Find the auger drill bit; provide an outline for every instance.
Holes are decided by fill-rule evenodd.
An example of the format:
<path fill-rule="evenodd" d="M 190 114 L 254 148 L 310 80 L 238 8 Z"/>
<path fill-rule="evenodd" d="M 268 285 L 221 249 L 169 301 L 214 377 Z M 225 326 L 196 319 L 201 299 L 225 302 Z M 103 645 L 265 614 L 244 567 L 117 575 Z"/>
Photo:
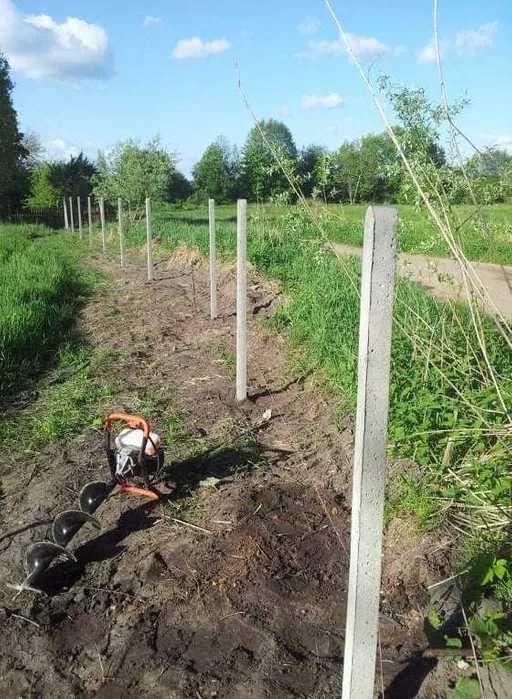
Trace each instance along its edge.
<path fill-rule="evenodd" d="M 97 509 L 108 497 L 115 486 L 115 483 L 111 484 L 101 481 L 87 483 L 81 490 L 79 498 L 80 508 L 82 512 L 92 515 Z"/>
<path fill-rule="evenodd" d="M 64 547 L 68 544 L 83 525 L 89 522 L 97 529 L 101 531 L 101 526 L 98 520 L 90 514 L 86 512 L 78 510 L 68 510 L 59 514 L 55 519 L 52 526 L 52 535 L 56 544 Z"/>
<path fill-rule="evenodd" d="M 49 541 L 36 542 L 28 548 L 25 554 L 23 565 L 27 577 L 24 582 L 22 588 L 32 584 L 41 573 L 48 569 L 53 562 L 60 557 L 64 557 L 74 562 L 77 562 L 75 555 L 60 545 Z"/>

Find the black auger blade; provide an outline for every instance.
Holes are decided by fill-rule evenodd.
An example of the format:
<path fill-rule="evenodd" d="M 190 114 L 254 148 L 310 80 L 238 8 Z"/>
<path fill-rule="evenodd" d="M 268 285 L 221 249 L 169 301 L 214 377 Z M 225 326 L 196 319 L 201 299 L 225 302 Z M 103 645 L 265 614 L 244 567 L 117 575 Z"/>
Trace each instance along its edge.
<path fill-rule="evenodd" d="M 85 523 L 91 523 L 100 531 L 101 526 L 97 519 L 90 514 L 86 512 L 78 510 L 69 510 L 61 513 L 55 518 L 52 527 L 52 535 L 55 542 L 59 545 L 65 547 Z"/>
<path fill-rule="evenodd" d="M 112 486 L 102 481 L 97 481 L 86 484 L 82 489 L 79 496 L 80 508 L 82 511 L 91 515 L 95 512 L 98 507 L 106 500 L 112 490 Z"/>
<path fill-rule="evenodd" d="M 74 562 L 77 560 L 73 554 L 62 546 L 52 542 L 46 541 L 42 541 L 31 545 L 26 551 L 24 559 L 24 569 L 27 576 L 25 584 L 30 584 L 37 576 L 48 568 L 52 562 L 60 557 L 65 557 Z"/>

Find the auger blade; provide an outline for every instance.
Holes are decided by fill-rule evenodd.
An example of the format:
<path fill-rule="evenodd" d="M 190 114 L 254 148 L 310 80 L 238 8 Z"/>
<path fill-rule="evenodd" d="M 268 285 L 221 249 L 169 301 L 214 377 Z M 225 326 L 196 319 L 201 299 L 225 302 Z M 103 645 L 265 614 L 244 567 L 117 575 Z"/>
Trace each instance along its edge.
<path fill-rule="evenodd" d="M 95 512 L 98 507 L 104 502 L 112 490 L 112 486 L 103 481 L 97 481 L 86 484 L 82 489 L 79 496 L 80 508 L 82 511 L 91 515 Z"/>
<path fill-rule="evenodd" d="M 69 510 L 61 513 L 55 518 L 52 527 L 52 535 L 55 542 L 59 545 L 65 547 L 71 540 L 84 524 L 89 522 L 94 525 L 97 529 L 101 529 L 101 526 L 97 519 L 87 512 L 76 510 Z"/>
<path fill-rule="evenodd" d="M 28 548 L 25 554 L 24 563 L 24 569 L 27 576 L 26 580 L 24 584 L 30 584 L 37 576 L 48 568 L 54 560 L 62 556 L 76 562 L 76 558 L 72 553 L 56 543 L 45 541 L 35 543 Z"/>

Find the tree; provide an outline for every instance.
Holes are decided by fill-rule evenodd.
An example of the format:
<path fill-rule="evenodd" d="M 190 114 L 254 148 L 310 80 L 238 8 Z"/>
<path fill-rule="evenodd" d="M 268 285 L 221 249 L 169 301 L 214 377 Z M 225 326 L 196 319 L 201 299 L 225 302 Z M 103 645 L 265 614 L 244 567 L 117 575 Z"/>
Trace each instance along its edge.
<path fill-rule="evenodd" d="M 467 163 L 467 169 L 476 175 L 488 177 L 502 177 L 506 172 L 512 163 L 512 155 L 506 151 L 495 147 L 490 147 L 480 153 L 476 154 L 469 159 Z"/>
<path fill-rule="evenodd" d="M 244 147 L 242 157 L 242 164 L 243 172 L 250 196 L 258 200 L 267 199 L 290 191 L 289 177 L 293 178 L 296 174 L 297 156 L 297 150 L 291 132 L 285 124 L 273 119 L 259 121 L 251 130 Z M 282 165 L 287 170 L 288 178 L 283 172 Z"/>
<path fill-rule="evenodd" d="M 39 135 L 33 131 L 28 131 L 23 136 L 22 143 L 27 153 L 26 160 L 26 164 L 29 169 L 31 169 L 41 164 L 42 162 L 45 149 L 42 144 Z"/>
<path fill-rule="evenodd" d="M 17 115 L 12 102 L 12 91 L 14 86 L 10 77 L 8 60 L 0 53 L 0 196 L 1 208 L 8 209 L 18 205 L 23 192 L 24 181 L 24 163 L 28 154 L 23 145 L 23 134 L 19 131 Z"/>
<path fill-rule="evenodd" d="M 25 203 L 28 208 L 51 208 L 57 205 L 60 197 L 58 192 L 51 182 L 51 168 L 49 163 L 43 163 L 31 171 L 31 188 L 30 193 Z"/>
<path fill-rule="evenodd" d="M 337 200 L 346 201 L 353 204 L 361 198 L 361 183 L 364 173 L 363 154 L 359 142 L 356 141 L 352 142 L 345 142 L 332 157 L 331 168 L 329 180 L 331 197 Z"/>
<path fill-rule="evenodd" d="M 221 201 L 228 201 L 236 198 L 239 179 L 239 158 L 237 148 L 232 148 L 224 138 L 221 137 L 209 145 L 192 171 L 195 185 L 200 194 Z"/>
<path fill-rule="evenodd" d="M 296 170 L 300 186 L 305 197 L 311 197 L 318 192 L 320 184 L 322 163 L 327 152 L 325 147 L 319 145 L 311 144 L 301 150 L 298 156 Z"/>
<path fill-rule="evenodd" d="M 176 170 L 171 175 L 166 195 L 166 199 L 171 202 L 180 202 L 189 198 L 194 193 L 194 187 L 190 181 L 180 172 Z"/>
<path fill-rule="evenodd" d="M 93 177 L 93 190 L 96 197 L 102 196 L 114 204 L 120 196 L 128 205 L 135 215 L 142 210 L 146 197 L 156 201 L 165 199 L 169 189 L 171 179 L 176 170 L 176 158 L 162 147 L 158 138 L 155 138 L 142 147 L 133 140 L 118 143 L 110 152 L 99 152 L 97 163 L 97 173 Z"/>
<path fill-rule="evenodd" d="M 92 179 L 96 172 L 94 164 L 81 152 L 77 157 L 72 157 L 67 161 L 57 161 L 49 164 L 49 181 L 51 185 L 57 192 L 60 198 L 69 196 L 86 198 L 92 192 Z"/>

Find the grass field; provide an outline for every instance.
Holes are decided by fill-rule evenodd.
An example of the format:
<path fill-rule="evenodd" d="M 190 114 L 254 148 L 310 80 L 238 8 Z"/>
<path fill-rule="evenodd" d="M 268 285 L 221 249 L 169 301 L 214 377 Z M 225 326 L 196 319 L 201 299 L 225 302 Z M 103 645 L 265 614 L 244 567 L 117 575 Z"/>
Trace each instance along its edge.
<path fill-rule="evenodd" d="M 454 206 L 451 213 L 454 226 L 462 225 L 457 236 L 469 260 L 512 265 L 512 203 L 483 207 L 480 223 L 471 218 L 472 210 L 469 206 Z M 424 212 L 401 204 L 398 208 L 399 216 L 399 248 L 403 252 L 443 257 L 449 256 L 449 249 Z M 358 246 L 362 245 L 362 227 L 367 205 L 334 205 L 320 206 L 313 209 L 326 237 L 332 241 Z M 207 225 L 207 209 L 198 207 L 194 209 L 165 207 L 156 215 L 155 224 L 170 220 L 191 225 Z M 290 216 L 296 207 L 282 207 L 249 205 L 249 218 L 257 223 L 264 222 L 271 225 Z M 236 208 L 233 204 L 216 206 L 216 216 L 222 231 L 228 232 L 235 228 Z"/>
<path fill-rule="evenodd" d="M 85 278 L 80 272 L 78 253 L 69 236 L 57 234 L 42 226 L 32 225 L 21 226 L 0 225 L 0 397 L 21 384 L 30 373 L 38 369 L 48 356 L 49 352 L 57 347 L 62 336 L 73 322 L 79 299 L 85 290 Z"/>

